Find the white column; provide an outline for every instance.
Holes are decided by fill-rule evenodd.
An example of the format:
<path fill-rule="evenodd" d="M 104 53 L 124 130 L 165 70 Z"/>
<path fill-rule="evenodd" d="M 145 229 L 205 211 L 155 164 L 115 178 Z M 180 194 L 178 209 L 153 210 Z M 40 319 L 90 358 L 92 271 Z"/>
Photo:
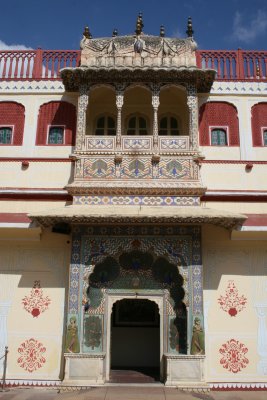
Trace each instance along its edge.
<path fill-rule="evenodd" d="M 116 85 L 116 99 L 117 115 L 117 119 L 116 138 L 116 147 L 117 149 L 121 149 L 121 141 L 122 129 L 121 114 L 124 101 L 124 92 L 125 86 L 123 85 Z"/>
<path fill-rule="evenodd" d="M 87 84 L 83 84 L 80 86 L 79 93 L 78 103 L 77 118 L 76 141 L 76 145 L 75 149 L 76 151 L 83 150 L 85 145 L 86 123 L 86 113 L 88 104 L 89 96 L 88 92 L 89 88 Z"/>
<path fill-rule="evenodd" d="M 266 324 L 267 308 L 267 304 L 256 304 L 255 306 L 258 318 L 258 340 L 257 347 L 258 353 L 260 357 L 257 368 L 260 375 L 267 375 L 267 328 Z"/>
<path fill-rule="evenodd" d="M 6 347 L 8 343 L 7 324 L 7 319 L 11 305 L 11 301 L 3 301 L 1 302 L 0 303 L 0 356 L 1 360 L 0 361 L 0 376 L 2 377 L 4 361 L 4 358 L 1 358 L 3 356 L 5 352 L 5 345 Z"/>
<path fill-rule="evenodd" d="M 189 134 L 190 148 L 193 150 L 197 151 L 199 150 L 198 129 L 198 102 L 196 86 L 193 84 L 188 84 L 187 87 L 187 103 L 189 110 Z"/>
<path fill-rule="evenodd" d="M 160 92 L 160 86 L 158 85 L 153 85 L 151 86 L 152 92 L 152 97 L 153 117 L 153 150 L 156 155 L 159 151 L 159 147 L 158 130 L 158 108 L 160 104 L 160 98 L 159 100 Z"/>

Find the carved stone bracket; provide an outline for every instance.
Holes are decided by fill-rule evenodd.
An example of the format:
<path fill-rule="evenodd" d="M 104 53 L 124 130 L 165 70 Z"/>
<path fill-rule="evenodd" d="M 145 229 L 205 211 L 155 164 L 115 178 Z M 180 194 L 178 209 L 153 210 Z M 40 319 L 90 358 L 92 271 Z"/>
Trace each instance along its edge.
<path fill-rule="evenodd" d="M 78 102 L 77 119 L 76 140 L 76 146 L 75 150 L 82 150 L 85 146 L 86 121 L 86 114 L 89 98 L 89 85 L 87 84 L 82 84 L 79 88 L 79 97 Z"/>
<path fill-rule="evenodd" d="M 198 105 L 197 90 L 195 85 L 193 84 L 187 84 L 187 103 L 189 110 L 189 130 L 190 144 L 190 148 L 196 151 L 197 151 L 199 146 L 198 139 Z"/>

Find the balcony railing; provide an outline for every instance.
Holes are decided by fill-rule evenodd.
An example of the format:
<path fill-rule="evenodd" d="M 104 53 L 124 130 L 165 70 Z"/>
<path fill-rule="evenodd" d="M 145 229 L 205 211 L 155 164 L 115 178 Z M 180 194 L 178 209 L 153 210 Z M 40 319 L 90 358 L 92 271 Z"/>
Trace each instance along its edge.
<path fill-rule="evenodd" d="M 200 68 L 211 68 L 216 70 L 217 72 L 216 80 L 228 80 L 252 81 L 254 80 L 267 81 L 267 51 L 248 51 L 238 49 L 240 50 L 199 50 L 196 52 L 197 60 L 197 66 Z"/>
<path fill-rule="evenodd" d="M 80 62 L 80 50 L 44 50 L 38 49 L 36 50 L 18 50 L 14 51 L 10 50 L 0 51 L 0 79 L 5 80 L 60 80 L 60 69 L 67 67 L 77 67 Z"/>
<path fill-rule="evenodd" d="M 149 153 L 153 151 L 153 145 L 152 136 L 144 136 L 132 137 L 126 136 L 122 137 L 121 150 L 127 153 Z M 99 136 L 86 136 L 86 150 L 92 152 L 101 152 L 114 153 L 116 149 L 115 137 Z M 189 136 L 181 136 L 177 137 L 169 136 L 164 137 L 159 137 L 159 149 L 162 153 L 166 152 L 168 153 L 184 151 L 189 151 Z"/>
<path fill-rule="evenodd" d="M 4 50 L 0 51 L 0 80 L 60 80 L 60 69 L 66 67 L 77 67 L 80 63 L 80 50 L 44 50 L 39 49 L 35 50 Z M 197 63 L 198 68 L 209 68 L 216 69 L 217 73 L 216 80 L 263 81 L 267 81 L 267 51 L 226 50 L 200 50 L 196 51 Z"/>

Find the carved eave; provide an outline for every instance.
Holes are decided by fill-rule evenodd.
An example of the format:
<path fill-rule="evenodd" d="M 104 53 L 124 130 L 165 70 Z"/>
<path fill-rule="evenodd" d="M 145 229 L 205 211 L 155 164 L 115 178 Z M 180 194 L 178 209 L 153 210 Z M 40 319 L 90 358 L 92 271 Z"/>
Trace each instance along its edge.
<path fill-rule="evenodd" d="M 84 206 L 72 205 L 56 209 L 44 211 L 37 213 L 30 214 L 29 218 L 44 227 L 50 227 L 57 223 L 62 222 L 73 224 L 163 224 L 210 224 L 222 227 L 231 230 L 239 228 L 243 224 L 247 217 L 241 214 L 235 214 L 224 211 L 215 210 L 198 206 L 185 207 L 173 206 L 168 207 L 160 206 Z"/>
<path fill-rule="evenodd" d="M 68 193 L 73 196 L 82 195 L 134 195 L 146 195 L 183 196 L 202 196 L 207 191 L 198 181 L 187 182 L 174 182 L 168 181 L 168 183 L 164 182 L 160 183 L 157 181 L 150 180 L 149 182 L 123 181 L 115 181 L 117 182 L 103 181 L 91 181 L 93 182 L 85 181 L 76 181 L 66 186 Z"/>
<path fill-rule="evenodd" d="M 185 86 L 194 83 L 196 86 L 198 92 L 206 93 L 210 92 L 213 83 L 216 75 L 216 71 L 212 69 L 200 69 L 196 67 L 179 67 L 175 68 L 169 67 L 126 67 L 122 66 L 120 67 L 108 67 L 104 68 L 90 67 L 65 68 L 61 70 L 61 77 L 66 90 L 74 92 L 79 90 L 80 85 L 87 83 L 88 86 L 96 84 L 108 84 L 129 82 L 130 83 L 148 83 L 150 82 L 162 84 L 177 84 Z"/>

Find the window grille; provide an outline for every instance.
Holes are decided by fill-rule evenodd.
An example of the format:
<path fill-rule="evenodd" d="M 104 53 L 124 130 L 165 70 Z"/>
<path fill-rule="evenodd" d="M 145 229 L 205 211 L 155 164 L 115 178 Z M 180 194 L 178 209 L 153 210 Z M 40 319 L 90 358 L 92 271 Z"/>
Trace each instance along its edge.
<path fill-rule="evenodd" d="M 49 129 L 48 144 L 64 144 L 64 131 L 63 127 L 50 127 Z"/>
<path fill-rule="evenodd" d="M 12 128 L 8 127 L 0 127 L 0 144 L 11 144 L 12 142 Z"/>
<path fill-rule="evenodd" d="M 136 116 L 132 116 L 128 121 L 127 131 L 127 135 L 147 135 L 148 133 L 147 126 L 147 122 L 145 118 L 144 117 Z"/>
<path fill-rule="evenodd" d="M 227 146 L 227 135 L 226 130 L 222 129 L 214 128 L 216 129 L 212 129 L 211 134 L 211 145 L 218 146 Z"/>
<path fill-rule="evenodd" d="M 98 118 L 96 124 L 95 135 L 107 135 L 112 136 L 116 135 L 116 127 L 115 120 L 113 117 L 109 116 L 103 116 Z"/>
<path fill-rule="evenodd" d="M 161 118 L 159 126 L 159 135 L 165 136 L 168 135 L 176 136 L 180 134 L 179 125 L 178 120 L 174 117 L 170 116 L 166 116 L 162 118 Z"/>

